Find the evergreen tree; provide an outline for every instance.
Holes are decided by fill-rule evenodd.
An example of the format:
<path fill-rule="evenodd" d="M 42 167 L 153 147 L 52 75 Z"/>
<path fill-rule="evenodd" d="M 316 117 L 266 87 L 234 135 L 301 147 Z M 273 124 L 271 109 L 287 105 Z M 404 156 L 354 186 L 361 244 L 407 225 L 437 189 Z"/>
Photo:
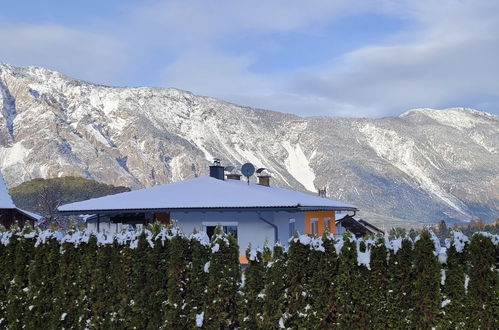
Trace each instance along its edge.
<path fill-rule="evenodd" d="M 5 328 L 7 325 L 6 315 L 7 303 L 7 297 L 15 272 L 14 264 L 15 260 L 15 253 L 18 243 L 17 234 L 14 228 L 9 231 L 2 232 L 2 239 L 0 245 L 0 258 L 1 262 L 0 267 L 0 327 Z"/>
<path fill-rule="evenodd" d="M 71 239 L 75 239 L 82 233 L 78 232 L 70 231 L 66 237 L 68 241 L 62 243 L 60 254 L 59 271 L 57 286 L 57 303 L 54 312 L 55 315 L 54 328 L 71 328 L 78 322 L 80 311 L 79 301 L 81 288 L 78 283 L 81 266 L 81 257 L 82 251 L 78 245 L 79 241 L 75 242 Z"/>
<path fill-rule="evenodd" d="M 466 299 L 465 280 L 467 256 L 467 247 L 463 249 L 462 246 L 465 242 L 456 242 L 460 237 L 454 233 L 454 238 L 447 250 L 447 259 L 444 271 L 444 282 L 442 288 L 442 317 L 440 323 L 440 327 L 446 329 L 463 329 L 466 318 Z"/>
<path fill-rule="evenodd" d="M 94 276 L 97 250 L 97 239 L 94 235 L 90 235 L 87 243 L 81 243 L 79 247 L 80 259 L 80 266 L 76 276 L 76 287 L 78 291 L 78 296 L 75 305 L 78 314 L 78 318 L 74 326 L 77 328 L 88 328 L 92 323 L 92 300 L 94 296 L 94 282 L 90 279 Z M 61 314 L 61 319 L 63 318 Z"/>
<path fill-rule="evenodd" d="M 188 310 L 186 310 L 188 286 L 189 286 L 188 269 L 190 261 L 189 240 L 183 235 L 177 234 L 171 238 L 170 243 L 171 250 L 170 255 L 168 277 L 168 298 L 167 302 L 165 323 L 168 328 L 187 328 L 189 323 Z"/>
<path fill-rule="evenodd" d="M 337 326 L 337 301 L 336 301 L 338 281 L 338 257 L 334 243 L 334 237 L 326 231 L 322 237 L 323 252 L 318 255 L 318 264 L 317 268 L 312 275 L 311 282 L 312 287 L 311 291 L 312 297 L 312 308 L 314 312 L 313 318 L 311 324 L 313 326 L 319 326 L 319 328 L 332 328 Z"/>
<path fill-rule="evenodd" d="M 199 232 L 192 235 L 190 239 L 190 250 L 191 260 L 188 271 L 188 275 L 189 283 L 187 287 L 187 309 L 189 312 L 189 327 L 192 328 L 196 327 L 196 322 L 197 316 L 203 314 L 206 299 L 208 280 L 208 269 L 210 257 L 210 244 L 209 239 L 205 232 Z"/>
<path fill-rule="evenodd" d="M 470 276 L 468 289 L 469 301 L 469 318 L 467 324 L 467 328 L 482 329 L 495 329 L 499 328 L 499 274 L 494 269 L 496 255 L 495 254 L 495 248 L 490 238 L 480 234 L 474 234 L 471 238 L 469 246 L 470 260 Z"/>
<path fill-rule="evenodd" d="M 409 238 L 414 241 L 418 235 L 417 231 L 412 228 L 411 228 L 408 234 Z"/>
<path fill-rule="evenodd" d="M 125 315 L 129 296 L 128 295 L 128 288 L 125 284 L 129 283 L 124 269 L 123 252 L 124 246 L 118 242 L 115 239 L 110 247 L 110 253 L 109 257 L 110 259 L 108 268 L 110 272 L 108 279 L 109 288 L 108 291 L 113 293 L 108 297 L 109 309 L 109 313 L 106 319 L 106 327 L 109 329 L 121 329 L 126 327 L 126 322 Z"/>
<path fill-rule="evenodd" d="M 159 236 L 159 232 L 154 241 L 154 246 L 152 249 L 152 254 L 151 258 L 152 266 L 149 282 L 151 286 L 151 295 L 149 304 L 152 309 L 151 312 L 151 318 L 148 326 L 152 329 L 157 329 L 164 325 L 166 309 L 166 302 L 168 298 L 168 268 L 170 256 L 169 252 L 170 242 L 168 239 Z M 160 227 L 153 230 L 156 232 L 166 231 L 165 227 Z"/>
<path fill-rule="evenodd" d="M 135 329 L 148 329 L 153 309 L 158 308 L 158 306 L 151 306 L 150 299 L 155 292 L 152 291 L 150 283 L 151 274 L 153 274 L 152 249 L 148 241 L 152 239 L 152 235 L 150 232 L 142 231 L 138 237 L 135 249 L 132 249 L 132 253 L 133 257 L 132 262 L 130 293 L 131 300 L 130 307 L 130 317 L 128 327 Z"/>
<path fill-rule="evenodd" d="M 15 246 L 14 269 L 13 277 L 7 295 L 7 302 L 5 320 L 9 329 L 22 329 L 27 318 L 27 314 L 29 305 L 27 305 L 29 288 L 28 274 L 33 261 L 33 253 L 35 241 L 35 234 L 30 227 L 25 227 L 22 232 L 16 232 L 14 237 L 10 238 L 19 240 Z"/>
<path fill-rule="evenodd" d="M 363 299 L 365 267 L 357 265 L 357 245 L 355 239 L 351 237 L 350 233 L 346 233 L 343 237 L 343 245 L 339 257 L 339 266 L 337 299 L 338 309 L 338 323 L 339 327 L 344 329 L 359 328 L 363 328 L 367 324 L 365 300 Z"/>
<path fill-rule="evenodd" d="M 435 255 L 435 247 L 430 233 L 426 230 L 421 233 L 419 240 L 416 241 L 414 251 L 414 288 L 412 292 L 414 301 L 414 325 L 418 328 L 428 329 L 435 326 L 439 312 L 441 299 L 440 292 L 440 265 L 438 259 Z"/>
<path fill-rule="evenodd" d="M 265 242 L 264 245 L 262 252 L 262 260 L 265 268 L 266 267 L 267 267 L 270 262 L 272 262 L 273 256 L 273 250 L 269 247 L 268 242 Z M 281 243 L 275 243 L 278 245 Z"/>
<path fill-rule="evenodd" d="M 304 235 L 293 237 L 289 242 L 287 272 L 288 282 L 288 309 L 286 325 L 292 328 L 305 328 L 308 324 L 308 312 L 311 308 L 310 303 L 310 288 L 307 284 L 309 280 L 310 270 L 309 259 L 311 250 L 309 245 L 311 241 L 311 237 Z"/>
<path fill-rule="evenodd" d="M 265 280 L 262 329 L 279 329 L 280 327 L 279 323 L 282 318 L 282 324 L 284 324 L 283 316 L 286 311 L 287 299 L 287 276 L 286 272 L 287 266 L 287 254 L 281 245 L 276 245 L 273 250 L 271 262 L 269 261 L 266 272 Z"/>
<path fill-rule="evenodd" d="M 388 314 L 387 301 L 388 281 L 387 274 L 388 270 L 387 251 L 384 238 L 380 235 L 371 247 L 371 256 L 370 263 L 369 282 L 367 283 L 368 293 L 368 299 L 369 303 L 368 308 L 368 316 L 369 328 L 376 329 L 381 329 L 385 328 L 386 320 L 386 315 Z"/>
<path fill-rule="evenodd" d="M 207 329 L 231 329 L 239 326 L 238 313 L 238 305 L 240 301 L 239 293 L 241 278 L 241 273 L 239 261 L 239 249 L 236 239 L 231 235 L 225 234 L 218 226 L 213 236 L 211 244 L 211 257 L 209 269 L 209 273 L 207 295 L 207 305 L 204 314 L 204 324 Z"/>
<path fill-rule="evenodd" d="M 113 252 L 113 244 L 99 243 L 97 247 L 95 259 L 95 269 L 92 276 L 89 280 L 92 290 L 89 298 L 92 317 L 90 328 L 103 328 L 108 329 L 111 325 L 111 319 L 116 312 L 112 302 L 116 295 L 115 289 L 111 277 L 113 270 L 110 266 Z M 104 234 L 100 234 L 99 237 L 104 240 Z"/>
<path fill-rule="evenodd" d="M 262 251 L 252 250 L 250 246 L 246 251 L 246 255 L 248 260 L 248 265 L 244 272 L 244 277 L 245 279 L 243 289 L 243 311 L 241 319 L 241 324 L 244 329 L 258 329 L 262 323 L 263 315 L 262 305 L 263 301 L 262 290 L 263 292 L 265 281 L 265 272 Z"/>
<path fill-rule="evenodd" d="M 124 298 L 123 296 L 124 303 L 121 307 L 120 312 L 123 318 L 123 323 L 125 324 L 125 328 L 132 329 L 132 323 L 134 322 L 135 314 L 131 312 L 134 304 L 135 295 L 134 291 L 135 283 L 134 285 L 135 277 L 135 263 L 136 259 L 135 254 L 135 249 L 131 249 L 132 242 L 127 239 L 122 247 L 120 255 L 122 263 L 122 275 L 125 280 L 122 284 L 123 284 L 123 288 Z"/>
<path fill-rule="evenodd" d="M 60 245 L 55 232 L 40 232 L 34 251 L 34 260 L 32 265 L 29 270 L 29 282 L 27 319 L 25 321 L 25 326 L 30 329 L 50 328 L 56 325 L 56 317 L 54 311 L 59 303 L 57 302 L 59 267 L 59 257 Z"/>
<path fill-rule="evenodd" d="M 400 248 L 395 251 L 390 251 L 389 258 L 388 275 L 389 283 L 388 281 L 387 303 L 388 312 L 386 316 L 386 323 L 389 328 L 401 329 L 412 328 L 414 305 L 411 293 L 413 289 L 414 274 L 413 267 L 413 244 L 411 239 L 400 239 Z"/>

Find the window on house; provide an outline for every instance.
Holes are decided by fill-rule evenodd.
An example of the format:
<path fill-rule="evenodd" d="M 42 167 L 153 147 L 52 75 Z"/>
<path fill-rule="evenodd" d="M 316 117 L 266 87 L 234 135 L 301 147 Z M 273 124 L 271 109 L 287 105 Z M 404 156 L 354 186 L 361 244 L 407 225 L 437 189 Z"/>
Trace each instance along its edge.
<path fill-rule="evenodd" d="M 326 217 L 325 219 L 324 217 L 324 221 L 325 229 L 327 229 L 331 234 L 332 230 L 332 226 L 331 219 L 330 217 Z"/>
<path fill-rule="evenodd" d="M 207 236 L 211 239 L 215 232 L 215 230 L 216 226 L 206 226 L 205 229 Z"/>
<path fill-rule="evenodd" d="M 232 225 L 228 225 L 226 226 L 222 226 L 222 230 L 227 234 L 231 235 L 237 239 L 238 237 L 238 230 L 237 226 Z M 215 230 L 217 226 L 215 225 L 207 225 L 206 227 L 205 225 L 205 230 L 208 237 L 211 239 L 215 232 Z"/>
<path fill-rule="evenodd" d="M 311 234 L 313 235 L 317 235 L 318 229 L 317 224 L 318 226 L 318 220 L 320 219 L 316 218 L 312 218 L 311 220 L 310 218 L 311 230 Z"/>
<path fill-rule="evenodd" d="M 295 220 L 296 219 L 292 218 L 290 219 L 289 220 L 289 237 L 292 237 L 295 233 L 296 229 L 295 228 Z"/>

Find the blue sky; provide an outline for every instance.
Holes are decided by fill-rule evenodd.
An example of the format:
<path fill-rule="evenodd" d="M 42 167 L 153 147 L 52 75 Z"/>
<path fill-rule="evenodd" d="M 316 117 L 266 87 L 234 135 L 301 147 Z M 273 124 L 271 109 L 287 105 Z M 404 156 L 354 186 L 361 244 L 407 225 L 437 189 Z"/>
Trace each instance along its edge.
<path fill-rule="evenodd" d="M 414 107 L 471 107 L 499 115 L 499 1 L 493 0 L 356 0 L 322 0 L 300 1 L 291 0 L 217 1 L 196 0 L 142 1 L 121 0 L 53 1 L 1 1 L 0 24 L 0 61 L 16 65 L 38 65 L 59 71 L 70 76 L 101 84 L 116 86 L 144 86 L 175 87 L 245 105 L 305 115 L 376 117 L 396 115 Z"/>

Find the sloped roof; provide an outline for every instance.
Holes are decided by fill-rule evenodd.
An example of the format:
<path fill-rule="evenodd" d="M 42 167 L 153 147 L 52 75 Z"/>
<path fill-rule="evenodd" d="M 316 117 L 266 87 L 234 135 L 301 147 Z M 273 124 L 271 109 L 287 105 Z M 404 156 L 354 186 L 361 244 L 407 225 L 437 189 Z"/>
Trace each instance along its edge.
<path fill-rule="evenodd" d="M 382 230 L 362 219 L 358 220 L 358 222 L 362 224 L 364 224 L 363 225 L 372 229 L 371 232 L 373 232 L 380 233 L 384 234 L 385 232 Z"/>
<path fill-rule="evenodd" d="M 261 186 L 253 183 L 248 184 L 242 181 L 230 180 L 220 180 L 205 176 L 189 179 L 184 181 L 161 185 L 143 189 L 88 200 L 64 205 L 58 208 L 60 212 L 86 212 L 124 210 L 171 209 L 237 208 L 291 208 L 295 207 L 320 209 L 357 210 L 355 206 L 308 194 L 282 188 Z"/>
<path fill-rule="evenodd" d="M 9 193 L 2 174 L 0 172 L 0 209 L 14 209 L 20 212 L 28 217 L 34 219 L 32 220 L 40 221 L 43 217 L 35 213 L 24 210 L 17 208 L 12 199 Z"/>
<path fill-rule="evenodd" d="M 375 234 L 380 233 L 384 234 L 384 232 L 373 225 L 362 219 L 355 219 L 352 215 L 347 215 L 336 221 L 337 225 L 341 224 L 342 227 L 351 232 L 358 237 L 363 236 L 367 234 Z"/>
<path fill-rule="evenodd" d="M 348 231 L 352 233 L 357 237 L 361 237 L 368 234 L 374 233 L 370 230 L 351 215 L 347 215 L 342 218 L 341 219 L 336 221 L 336 225 L 338 226 L 339 224 Z"/>
<path fill-rule="evenodd" d="M 35 213 L 18 208 L 16 208 L 18 211 L 22 213 L 28 217 L 33 219 L 34 220 L 39 221 L 43 219 L 43 216 L 39 215 Z"/>
<path fill-rule="evenodd" d="M 12 209 L 16 208 L 15 204 L 14 204 L 12 199 L 8 192 L 4 179 L 1 173 L 0 174 L 0 209 Z"/>

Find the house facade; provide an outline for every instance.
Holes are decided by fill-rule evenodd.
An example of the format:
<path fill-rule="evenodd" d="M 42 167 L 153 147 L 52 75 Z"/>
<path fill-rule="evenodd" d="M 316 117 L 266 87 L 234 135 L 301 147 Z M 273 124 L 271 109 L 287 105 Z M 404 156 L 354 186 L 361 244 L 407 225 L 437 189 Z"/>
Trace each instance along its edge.
<path fill-rule="evenodd" d="M 258 176 L 258 183 L 240 181 L 240 175 L 230 174 L 226 176 L 222 166 L 215 164 L 210 167 L 210 176 L 203 176 L 187 180 L 64 205 L 58 208 L 61 215 L 85 215 L 88 228 L 95 231 L 115 232 L 129 226 L 138 227 L 155 222 L 167 224 L 173 221 L 186 233 L 196 231 L 204 231 L 210 236 L 218 224 L 226 232 L 236 237 L 242 254 L 251 243 L 252 248 L 263 247 L 265 243 L 272 245 L 279 242 L 285 246 L 289 239 L 295 232 L 320 235 L 327 229 L 332 233 L 336 233 L 336 212 L 354 212 L 358 210 L 355 206 L 317 196 L 272 186 L 268 175 Z"/>

